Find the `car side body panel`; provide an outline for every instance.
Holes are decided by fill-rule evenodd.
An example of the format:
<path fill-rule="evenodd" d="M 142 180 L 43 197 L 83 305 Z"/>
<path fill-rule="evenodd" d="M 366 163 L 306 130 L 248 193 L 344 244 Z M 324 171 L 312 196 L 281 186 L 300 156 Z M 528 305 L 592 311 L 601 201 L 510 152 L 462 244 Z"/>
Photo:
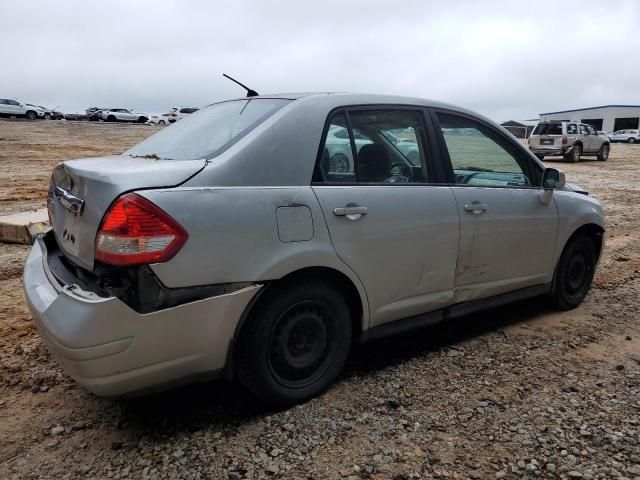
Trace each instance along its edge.
<path fill-rule="evenodd" d="M 363 328 L 369 328 L 369 306 L 365 290 L 357 274 L 338 257 L 332 245 L 323 215 L 311 187 L 301 187 L 287 187 L 181 188 L 141 191 L 137 192 L 153 202 L 179 222 L 189 233 L 189 240 L 175 257 L 166 263 L 151 265 L 152 269 L 162 283 L 169 288 L 239 282 L 268 282 L 306 268 L 323 267 L 334 269 L 349 278 L 359 292 L 363 310 Z M 282 209 L 294 209 L 302 207 L 311 214 L 311 226 L 300 220 L 304 215 L 282 214 Z M 291 232 L 298 236 L 292 241 Z"/>

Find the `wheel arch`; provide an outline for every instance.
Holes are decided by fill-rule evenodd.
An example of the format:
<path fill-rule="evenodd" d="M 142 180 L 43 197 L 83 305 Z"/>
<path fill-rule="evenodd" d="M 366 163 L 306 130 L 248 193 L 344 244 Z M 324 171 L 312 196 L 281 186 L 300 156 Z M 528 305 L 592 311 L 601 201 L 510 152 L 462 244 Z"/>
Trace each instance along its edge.
<path fill-rule="evenodd" d="M 308 266 L 291 272 L 281 278 L 264 283 L 264 287 L 255 295 L 246 307 L 237 324 L 227 352 L 227 358 L 224 369 L 223 377 L 230 380 L 235 376 L 234 370 L 235 346 L 248 317 L 260 302 L 275 286 L 287 282 L 298 282 L 308 279 L 321 279 L 333 286 L 337 286 L 340 291 L 344 293 L 351 315 L 352 338 L 357 342 L 361 337 L 363 332 L 366 328 L 368 316 L 368 303 L 363 290 L 346 274 L 332 267 L 318 266 Z"/>
<path fill-rule="evenodd" d="M 600 225 L 596 223 L 585 223 L 574 230 L 571 235 L 569 235 L 555 261 L 554 273 L 552 283 L 552 291 L 555 291 L 558 267 L 563 254 L 574 239 L 582 235 L 586 235 L 594 244 L 596 251 L 598 262 L 600 258 L 604 244 L 604 237 L 605 229 Z"/>

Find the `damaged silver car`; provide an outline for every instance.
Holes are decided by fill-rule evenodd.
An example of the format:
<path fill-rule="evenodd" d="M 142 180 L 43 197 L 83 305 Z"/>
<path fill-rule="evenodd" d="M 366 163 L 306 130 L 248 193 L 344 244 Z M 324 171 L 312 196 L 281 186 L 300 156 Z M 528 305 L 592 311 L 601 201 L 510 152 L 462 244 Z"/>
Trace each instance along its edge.
<path fill-rule="evenodd" d="M 505 130 L 485 118 L 454 106 L 420 99 L 358 94 L 260 95 L 213 104 L 164 129 L 120 155 L 62 162 L 53 171 L 48 200 L 52 231 L 37 240 L 25 266 L 24 283 L 28 302 L 43 338 L 70 376 L 96 395 L 119 396 L 166 388 L 180 383 L 218 377 L 236 379 L 265 401 L 282 405 L 303 401 L 325 390 L 339 375 L 353 343 L 374 339 L 528 297 L 547 296 L 561 309 L 575 308 L 587 295 L 603 245 L 604 223 L 600 204 L 585 192 L 566 185 L 563 172 L 545 166 Z"/>

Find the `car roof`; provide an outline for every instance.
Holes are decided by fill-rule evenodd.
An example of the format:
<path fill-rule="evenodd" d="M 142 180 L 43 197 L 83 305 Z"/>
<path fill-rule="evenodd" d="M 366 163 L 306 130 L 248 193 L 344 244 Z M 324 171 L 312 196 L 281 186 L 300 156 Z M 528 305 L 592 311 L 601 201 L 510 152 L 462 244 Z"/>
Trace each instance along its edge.
<path fill-rule="evenodd" d="M 224 101 L 232 101 L 252 99 L 277 99 L 300 100 L 314 100 L 315 103 L 321 103 L 325 101 L 327 105 L 338 106 L 375 105 L 401 105 L 436 108 L 464 113 L 477 117 L 482 118 L 493 123 L 494 122 L 478 113 L 447 103 L 423 98 L 395 95 L 389 95 L 365 93 L 337 92 L 300 92 L 296 93 L 288 93 L 268 94 L 249 97 L 242 97 L 226 100 Z M 215 102 L 210 105 L 218 103 L 224 102 Z"/>

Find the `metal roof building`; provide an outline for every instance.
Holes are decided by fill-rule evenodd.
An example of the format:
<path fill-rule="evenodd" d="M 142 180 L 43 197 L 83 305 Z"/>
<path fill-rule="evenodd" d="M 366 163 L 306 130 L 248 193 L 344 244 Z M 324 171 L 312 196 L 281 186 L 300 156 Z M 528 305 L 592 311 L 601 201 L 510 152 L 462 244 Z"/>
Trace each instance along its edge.
<path fill-rule="evenodd" d="M 605 105 L 586 108 L 544 113 L 539 113 L 540 121 L 554 120 L 563 121 L 571 121 L 580 122 L 592 125 L 597 130 L 608 132 L 612 132 L 624 129 L 638 129 L 640 126 L 640 105 Z"/>

